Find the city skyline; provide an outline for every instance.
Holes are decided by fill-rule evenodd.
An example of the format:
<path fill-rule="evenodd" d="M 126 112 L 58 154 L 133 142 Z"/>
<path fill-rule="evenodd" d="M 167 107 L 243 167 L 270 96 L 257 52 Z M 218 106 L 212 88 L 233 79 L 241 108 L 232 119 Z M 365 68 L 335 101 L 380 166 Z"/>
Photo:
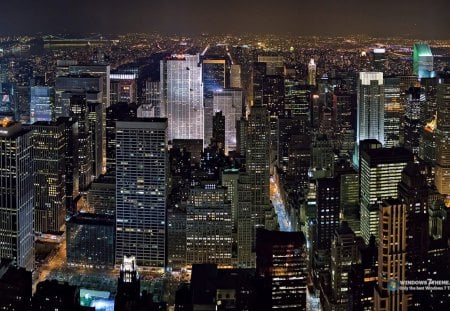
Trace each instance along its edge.
<path fill-rule="evenodd" d="M 93 33 L 97 32 L 112 34 L 135 32 L 147 33 L 158 31 L 168 34 L 232 33 L 236 34 L 249 33 L 264 33 L 306 35 L 332 35 L 366 34 L 373 36 L 388 37 L 397 35 L 422 39 L 445 39 L 449 37 L 447 13 L 450 9 L 450 2 L 443 0 L 425 1 L 421 0 L 403 1 L 393 1 L 381 0 L 374 2 L 350 0 L 337 2 L 332 0 L 322 0 L 318 2 L 308 2 L 288 0 L 274 2 L 267 0 L 241 2 L 236 0 L 226 1 L 211 1 L 201 0 L 194 3 L 179 0 L 171 1 L 154 0 L 150 1 L 136 0 L 129 3 L 124 3 L 118 0 L 106 1 L 58 1 L 52 0 L 28 1 L 12 1 L 2 4 L 5 14 L 0 22 L 0 33 L 9 35 L 20 34 L 47 33 L 63 32 L 68 33 Z"/>

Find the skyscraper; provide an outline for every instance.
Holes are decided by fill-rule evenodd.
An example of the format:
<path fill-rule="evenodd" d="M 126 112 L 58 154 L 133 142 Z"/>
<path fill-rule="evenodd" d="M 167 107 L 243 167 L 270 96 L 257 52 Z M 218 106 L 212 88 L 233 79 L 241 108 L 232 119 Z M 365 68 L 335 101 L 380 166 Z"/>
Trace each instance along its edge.
<path fill-rule="evenodd" d="M 413 162 L 413 154 L 409 151 L 401 147 L 389 148 L 380 148 L 378 144 L 378 148 L 363 150 L 361 152 L 360 182 L 361 218 L 361 234 L 367 244 L 372 234 L 378 239 L 378 223 L 379 219 L 378 210 L 378 204 L 382 199 L 397 198 L 398 194 L 398 183 L 401 179 L 401 175 L 404 168 L 407 164 Z"/>
<path fill-rule="evenodd" d="M 214 183 L 205 183 L 199 186 L 191 188 L 189 199 L 187 206 L 186 231 L 186 250 L 187 264 L 190 265 L 197 263 L 213 263 L 223 267 L 231 267 L 232 261 L 232 223 L 231 204 L 227 196 L 227 189 Z"/>
<path fill-rule="evenodd" d="M 215 113 L 221 110 L 225 118 L 225 153 L 228 154 L 228 152 L 236 150 L 237 146 L 237 123 L 243 115 L 243 95 L 241 90 L 230 89 L 226 89 L 221 91 L 215 91 L 213 94 L 213 109 L 214 113 Z"/>
<path fill-rule="evenodd" d="M 34 179 L 34 190 L 35 209 L 34 228 L 35 232 L 59 231 L 64 223 L 66 212 L 66 186 L 65 182 L 66 164 L 65 153 L 67 148 L 65 134 L 66 125 L 64 119 L 59 118 L 57 121 L 51 122 L 39 121 L 34 123 L 31 128 L 33 129 L 32 141 L 33 147 L 33 159 L 35 168 Z"/>
<path fill-rule="evenodd" d="M 131 255 L 136 257 L 136 261 L 143 267 L 161 270 L 166 266 L 166 188 L 168 168 L 167 145 L 167 119 L 161 118 L 153 118 L 151 119 L 138 119 L 131 121 L 117 121 L 116 126 L 116 169 L 116 264 L 121 262 L 124 255 Z"/>
<path fill-rule="evenodd" d="M 315 63 L 313 58 L 312 58 L 309 63 L 308 66 L 308 85 L 316 86 L 316 71 L 317 67 Z"/>
<path fill-rule="evenodd" d="M 52 111 L 54 108 L 54 91 L 52 87 L 44 86 L 32 86 L 30 93 L 30 122 L 31 124 L 37 121 L 52 121 Z"/>
<path fill-rule="evenodd" d="M 296 310 L 306 310 L 307 270 L 306 240 L 303 232 L 286 232 L 270 231 L 263 229 L 258 229 L 256 246 L 257 262 L 256 266 L 258 275 L 263 279 L 264 283 L 265 293 L 261 299 L 267 299 L 270 305 L 267 309 Z"/>
<path fill-rule="evenodd" d="M 433 70 L 434 62 L 432 53 L 429 45 L 425 43 L 415 43 L 413 49 L 413 74 L 421 78 L 426 78 L 435 77 L 435 73 Z"/>
<path fill-rule="evenodd" d="M 421 89 L 422 88 L 411 87 L 406 94 L 406 101 L 404 121 L 404 146 L 416 155 L 420 154 L 419 153 L 419 148 L 420 136 L 422 128 L 423 122 L 421 118 L 423 107 L 425 102 L 425 95 Z"/>
<path fill-rule="evenodd" d="M 161 116 L 167 116 L 168 120 L 168 137 L 169 141 L 176 139 L 204 139 L 204 113 L 203 98 L 202 75 L 202 69 L 198 55 L 174 55 L 170 58 L 161 61 L 160 79 L 161 87 L 162 104 L 164 112 L 161 112 Z"/>
<path fill-rule="evenodd" d="M 374 304 L 375 310 L 384 311 L 389 311 L 393 310 L 406 311 L 408 308 L 408 299 L 406 294 L 403 290 L 399 288 L 400 282 L 405 280 L 406 261 L 406 238 L 407 218 L 406 214 L 407 206 L 397 199 L 389 199 L 382 202 L 379 207 L 379 226 L 378 271 L 378 280 L 374 296 Z"/>
<path fill-rule="evenodd" d="M 347 309 L 347 305 L 349 300 L 349 293 L 350 289 L 349 284 L 349 275 L 352 264 L 356 263 L 357 256 L 356 255 L 356 238 L 354 233 L 345 221 L 334 231 L 331 247 L 331 279 L 333 294 L 332 293 L 333 302 L 345 309 Z"/>
<path fill-rule="evenodd" d="M 438 109 L 437 116 L 436 139 L 436 149 L 435 184 L 438 191 L 442 194 L 450 194 L 450 81 L 447 80 L 438 85 L 437 94 Z"/>
<path fill-rule="evenodd" d="M 34 268 L 34 232 L 33 224 L 34 202 L 33 169 L 31 149 L 31 131 L 23 129 L 20 123 L 13 122 L 6 118 L 0 122 L 0 185 L 0 219 L 3 219 L 0 223 L 1 240 L 0 257 L 13 259 L 17 266 L 25 268 L 30 271 Z"/>
<path fill-rule="evenodd" d="M 384 80 L 385 87 L 385 91 L 384 95 L 385 97 L 384 114 L 384 131 L 385 147 L 391 147 L 398 146 L 400 142 L 401 119 L 404 115 L 404 108 L 401 101 L 400 84 L 400 78 L 394 77 L 386 77 Z"/>
<path fill-rule="evenodd" d="M 360 72 L 359 75 L 357 91 L 357 130 L 355 150 L 354 163 L 355 167 L 359 167 L 359 145 L 362 140 L 371 139 L 375 139 L 384 144 L 384 96 L 383 73 L 379 72 Z"/>

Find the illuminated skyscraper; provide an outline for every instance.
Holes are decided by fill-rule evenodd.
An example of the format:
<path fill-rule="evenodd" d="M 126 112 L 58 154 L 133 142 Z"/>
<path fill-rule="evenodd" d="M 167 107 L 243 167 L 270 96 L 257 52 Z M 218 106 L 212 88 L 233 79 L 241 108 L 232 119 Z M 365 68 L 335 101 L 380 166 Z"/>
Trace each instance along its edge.
<path fill-rule="evenodd" d="M 384 131 L 385 147 L 391 147 L 398 146 L 400 142 L 401 119 L 404 115 L 404 108 L 401 101 L 400 84 L 400 79 L 395 77 L 386 77 L 384 80 L 385 87 L 385 91 L 384 95 L 385 97 L 384 110 Z"/>
<path fill-rule="evenodd" d="M 225 118 L 225 153 L 228 154 L 228 152 L 236 150 L 237 144 L 237 122 L 241 119 L 242 115 L 243 107 L 243 95 L 241 90 L 230 89 L 226 89 L 221 91 L 215 91 L 213 94 L 213 109 L 214 113 L 215 113 L 221 110 Z"/>
<path fill-rule="evenodd" d="M 443 81 L 445 82 L 438 85 L 437 96 L 438 107 L 439 107 L 437 114 L 436 141 L 436 149 L 435 184 L 438 191 L 442 194 L 450 194 L 450 81 Z"/>
<path fill-rule="evenodd" d="M 32 125 L 33 133 L 32 139 L 33 147 L 33 159 L 35 167 L 34 182 L 35 192 L 34 196 L 35 202 L 35 211 L 34 228 L 35 232 L 59 231 L 64 223 L 66 212 L 65 174 L 66 166 L 65 160 L 66 144 L 65 131 L 66 127 L 64 119 L 59 119 L 54 122 L 37 121 Z"/>
<path fill-rule="evenodd" d="M 160 114 L 168 117 L 168 137 L 169 141 L 176 139 L 204 139 L 204 113 L 203 98 L 202 75 L 202 69 L 198 55 L 189 55 L 173 55 L 171 58 L 161 61 L 160 79 L 162 106 L 165 107 L 166 114 Z"/>
<path fill-rule="evenodd" d="M 162 270 L 166 263 L 166 196 L 168 167 L 167 146 L 167 120 L 160 118 L 152 119 L 137 119 L 133 121 L 117 121 L 116 126 L 116 237 L 116 264 L 121 262 L 125 255 L 133 255 L 141 266 Z"/>
<path fill-rule="evenodd" d="M 404 147 L 412 152 L 416 155 L 420 154 L 419 153 L 419 146 L 421 131 L 423 127 L 423 122 L 421 119 L 422 111 L 425 104 L 425 95 L 420 88 L 411 87 L 406 94 L 406 101 L 404 121 Z"/>
<path fill-rule="evenodd" d="M 274 310 L 306 310 L 307 272 L 306 238 L 302 232 L 286 232 L 270 231 L 263 229 L 258 229 L 256 243 L 257 262 L 256 266 L 258 276 L 262 278 L 265 292 L 261 299 L 267 299 L 270 305 L 265 307 Z"/>
<path fill-rule="evenodd" d="M 393 310 L 404 311 L 408 310 L 408 298 L 404 290 L 399 289 L 400 281 L 405 281 L 406 261 L 406 240 L 407 216 L 406 214 L 407 206 L 397 199 L 390 199 L 382 202 L 379 207 L 379 226 L 378 271 L 378 280 L 374 296 L 374 304 L 375 310 L 384 311 L 389 311 Z"/>
<path fill-rule="evenodd" d="M 372 234 L 378 238 L 378 222 L 379 218 L 378 211 L 378 204 L 382 199 L 397 198 L 398 194 L 398 183 L 401 179 L 401 175 L 404 168 L 407 164 L 413 162 L 413 154 L 409 151 L 401 147 L 387 148 L 381 148 L 379 144 L 372 149 L 361 150 L 360 184 L 361 212 L 361 234 L 367 244 Z"/>
<path fill-rule="evenodd" d="M 20 123 L 15 123 L 5 118 L 0 123 L 0 185 L 0 219 L 3 219 L 0 223 L 0 246 L 0 258 L 6 258 L 13 259 L 17 266 L 25 268 L 31 272 L 34 267 L 34 230 L 33 226 L 34 208 L 33 166 L 32 158 L 31 131 L 23 129 Z"/>
<path fill-rule="evenodd" d="M 282 74 L 282 73 L 284 69 L 284 57 L 282 56 L 276 56 L 258 55 L 258 57 L 257 61 L 266 65 L 266 71 L 263 73 L 266 75 L 277 75 Z"/>
<path fill-rule="evenodd" d="M 42 86 L 32 86 L 30 94 L 30 122 L 31 124 L 37 121 L 52 121 L 52 109 L 54 109 L 54 92 L 52 87 Z"/>
<path fill-rule="evenodd" d="M 359 76 L 357 92 L 357 130 L 355 150 L 354 160 L 354 164 L 357 168 L 359 165 L 359 145 L 362 140 L 371 139 L 375 139 L 384 144 L 384 97 L 383 72 L 360 72 Z"/>
<path fill-rule="evenodd" d="M 415 43 L 413 49 L 413 73 L 420 78 L 426 78 L 435 77 L 435 73 L 433 70 L 434 62 L 432 53 L 429 45 L 425 43 Z"/>
<path fill-rule="evenodd" d="M 331 279 L 333 295 L 332 293 L 333 302 L 338 305 L 343 309 L 346 310 L 349 299 L 349 294 L 350 290 L 349 283 L 349 275 L 352 264 L 356 263 L 357 256 L 356 255 L 356 238 L 354 233 L 345 221 L 335 231 L 333 235 L 331 247 Z"/>
<path fill-rule="evenodd" d="M 231 204 L 227 196 L 227 189 L 214 183 L 205 183 L 200 186 L 192 188 L 191 189 L 187 206 L 186 231 L 186 256 L 188 265 L 199 263 L 213 263 L 223 267 L 231 267 L 232 261 L 232 223 Z"/>
<path fill-rule="evenodd" d="M 241 66 L 237 64 L 232 64 L 230 67 L 230 88 L 242 88 L 241 75 Z"/>
<path fill-rule="evenodd" d="M 308 85 L 312 85 L 315 86 L 316 84 L 316 73 L 317 67 L 314 61 L 314 59 L 311 59 L 308 65 Z"/>

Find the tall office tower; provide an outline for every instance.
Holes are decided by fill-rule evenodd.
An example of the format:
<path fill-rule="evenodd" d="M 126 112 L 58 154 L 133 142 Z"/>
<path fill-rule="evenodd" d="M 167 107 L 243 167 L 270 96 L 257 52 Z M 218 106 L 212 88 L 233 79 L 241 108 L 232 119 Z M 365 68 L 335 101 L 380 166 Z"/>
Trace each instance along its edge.
<path fill-rule="evenodd" d="M 435 184 L 438 191 L 442 194 L 450 194 L 450 108 L 450 79 L 438 85 L 437 92 L 437 102 L 439 108 L 437 112 L 436 142 L 436 147 Z"/>
<path fill-rule="evenodd" d="M 384 72 L 385 66 L 386 56 L 386 52 L 385 48 L 376 48 L 374 49 L 373 50 L 373 56 L 374 66 L 375 70 L 382 72 Z"/>
<path fill-rule="evenodd" d="M 120 103 L 109 106 L 106 110 L 106 135 L 107 139 L 106 150 L 106 157 L 107 171 L 115 171 L 116 160 L 116 122 L 120 119 L 134 119 L 137 115 L 137 109 L 136 105 L 123 103 Z"/>
<path fill-rule="evenodd" d="M 278 132 L 278 139 L 277 165 L 283 172 L 287 172 L 288 169 L 290 156 L 294 156 L 293 150 L 300 145 L 297 145 L 307 133 L 307 121 L 306 117 L 294 116 L 285 116 L 278 118 L 278 126 L 277 124 Z"/>
<path fill-rule="evenodd" d="M 340 152 L 343 153 L 350 154 L 354 149 L 354 133 L 355 133 L 353 117 L 354 117 L 354 107 L 352 103 L 352 98 L 351 94 L 347 89 L 343 88 L 335 88 L 333 94 L 332 100 L 333 106 L 333 113 L 335 117 L 335 122 L 334 129 L 335 127 Z"/>
<path fill-rule="evenodd" d="M 102 174 L 103 170 L 102 162 L 103 160 L 103 147 L 102 143 L 103 139 L 102 136 L 103 132 L 102 130 L 103 118 L 102 107 L 101 103 L 97 102 L 88 102 L 88 115 L 89 127 L 88 129 L 90 137 L 91 145 L 91 157 L 92 173 L 95 178 L 97 178 Z"/>
<path fill-rule="evenodd" d="M 218 149 L 222 150 L 222 153 L 225 149 L 225 142 L 226 128 L 225 121 L 226 123 L 225 117 L 221 111 L 218 112 L 216 112 L 213 118 L 213 129 L 211 141 L 214 146 Z"/>
<path fill-rule="evenodd" d="M 349 299 L 348 310 L 357 311 L 370 310 L 374 310 L 374 287 L 376 286 L 378 271 L 378 249 L 374 238 L 372 236 L 367 247 L 363 246 L 359 249 L 357 254 L 358 258 L 358 263 L 352 264 L 349 275 L 349 286 L 351 290 L 349 294 Z"/>
<path fill-rule="evenodd" d="M 398 310 L 406 311 L 408 308 L 408 298 L 404 290 L 400 289 L 393 290 L 399 286 L 399 282 L 405 280 L 406 260 L 406 250 L 407 206 L 398 199 L 387 199 L 380 204 L 379 211 L 379 228 L 378 269 L 378 279 L 374 294 L 374 304 L 375 310 L 385 311 Z"/>
<path fill-rule="evenodd" d="M 250 106 L 255 105 L 263 105 L 263 92 L 264 82 L 266 75 L 267 64 L 263 62 L 257 62 L 252 64 L 251 73 L 251 79 L 250 90 L 251 88 Z"/>
<path fill-rule="evenodd" d="M 89 114 L 87 100 L 85 94 L 75 95 L 70 92 L 66 92 L 62 96 L 63 99 L 68 98 L 70 115 L 77 117 L 78 133 L 78 151 L 79 185 L 79 189 L 81 193 L 87 191 L 92 181 L 92 138 L 89 132 L 89 120 L 88 118 Z"/>
<path fill-rule="evenodd" d="M 160 117 L 166 113 L 162 109 L 161 104 L 160 81 L 153 81 L 149 79 L 145 83 L 145 92 L 144 90 L 145 102 L 138 107 L 138 117 Z"/>
<path fill-rule="evenodd" d="M 423 120 L 420 119 L 421 115 L 421 110 L 424 105 L 425 99 L 425 95 L 420 88 L 410 88 L 406 94 L 406 100 L 404 122 L 404 147 L 411 151 L 416 155 L 420 154 L 419 153 L 419 147 L 421 130 L 423 126 Z"/>
<path fill-rule="evenodd" d="M 63 118 L 53 122 L 37 121 L 31 127 L 33 131 L 32 140 L 33 150 L 32 155 L 35 167 L 34 180 L 34 201 L 35 207 L 34 228 L 35 232 L 60 231 L 65 221 L 66 209 L 66 186 L 65 182 L 66 164 L 66 149 L 67 147 L 65 133 L 66 126 Z"/>
<path fill-rule="evenodd" d="M 272 56 L 258 55 L 257 61 L 260 63 L 264 63 L 266 66 L 266 70 L 264 74 L 267 75 L 279 75 L 283 73 L 284 69 L 284 57 L 282 56 Z"/>
<path fill-rule="evenodd" d="M 436 159 L 436 130 L 437 122 L 436 118 L 434 118 L 428 122 L 420 129 L 419 152 L 419 157 L 426 162 L 434 166 Z"/>
<path fill-rule="evenodd" d="M 119 69 L 114 71 L 110 73 L 110 100 L 109 105 L 113 105 L 119 102 L 133 103 L 137 103 L 137 80 L 138 76 L 137 73 L 129 72 L 124 71 Z"/>
<path fill-rule="evenodd" d="M 230 88 L 242 88 L 241 75 L 241 66 L 238 64 L 232 64 L 230 67 Z"/>
<path fill-rule="evenodd" d="M 379 216 L 377 212 L 378 204 L 382 199 L 393 198 L 398 198 L 398 189 L 397 185 L 401 178 L 401 174 L 405 166 L 409 163 L 413 162 L 414 158 L 413 154 L 403 147 L 385 148 L 376 147 L 372 149 L 361 150 L 360 185 L 361 213 L 361 234 L 367 244 L 372 234 L 378 239 L 378 224 Z"/>
<path fill-rule="evenodd" d="M 321 135 L 319 134 L 314 136 L 311 145 L 311 154 L 310 175 L 315 179 L 329 177 L 333 176 L 334 172 L 334 152 L 332 142 L 326 135 Z"/>
<path fill-rule="evenodd" d="M 247 138 L 248 122 L 246 118 L 242 117 L 239 121 L 237 121 L 236 129 L 237 131 L 236 135 L 237 139 L 236 150 L 240 155 L 244 156 L 246 155 L 247 145 Z"/>
<path fill-rule="evenodd" d="M 357 91 L 357 129 L 354 159 L 353 160 L 355 167 L 359 167 L 359 145 L 362 140 L 371 139 L 375 139 L 384 144 L 385 140 L 384 137 L 384 96 L 383 73 L 379 72 L 360 72 L 359 77 Z"/>
<path fill-rule="evenodd" d="M 424 106 L 421 110 L 421 121 L 429 121 L 436 117 L 437 111 L 437 88 L 439 80 L 435 78 L 424 78 L 420 80 L 420 84 L 419 84 L 414 87 L 421 87 L 425 95 L 425 101 Z"/>
<path fill-rule="evenodd" d="M 332 302 L 346 311 L 349 299 L 349 293 L 351 290 L 349 284 L 349 276 L 352 264 L 356 263 L 357 259 L 357 251 L 356 238 L 355 234 L 345 221 L 334 231 L 331 247 L 331 273 L 332 295 Z"/>
<path fill-rule="evenodd" d="M 30 92 L 30 124 L 31 124 L 37 121 L 52 121 L 52 111 L 54 108 L 54 91 L 52 87 L 42 86 L 32 86 Z"/>
<path fill-rule="evenodd" d="M 433 70 L 434 62 L 432 53 L 429 45 L 425 43 L 415 43 L 413 49 L 413 74 L 419 77 L 419 79 L 424 78 L 430 78 L 435 77 L 435 73 Z"/>
<path fill-rule="evenodd" d="M 340 210 L 342 221 L 346 221 L 354 233 L 358 236 L 360 235 L 360 217 L 359 204 L 360 182 L 359 174 L 351 165 L 348 161 L 343 160 L 338 162 L 335 167 L 335 175 L 340 181 Z"/>
<path fill-rule="evenodd" d="M 317 66 L 312 58 L 308 64 L 308 85 L 315 86 L 316 84 L 316 76 Z"/>
<path fill-rule="evenodd" d="M 236 214 L 237 224 L 237 264 L 239 268 L 252 268 L 256 267 L 255 243 L 256 243 L 255 234 L 256 231 L 254 227 L 255 222 L 252 218 L 254 207 L 253 209 L 252 201 L 253 189 L 250 175 L 246 173 L 242 173 L 239 177 L 238 182 L 238 206 Z"/>
<path fill-rule="evenodd" d="M 76 211 L 75 200 L 79 194 L 79 177 L 78 154 L 79 149 L 78 146 L 78 123 L 76 118 L 61 117 L 60 119 L 64 121 L 65 127 L 64 133 L 66 146 L 65 151 L 65 183 L 66 211 L 69 215 L 73 215 Z"/>
<path fill-rule="evenodd" d="M 66 223 L 66 232 L 67 246 L 66 253 L 68 265 L 89 268 L 114 268 L 114 247 L 115 223 L 113 215 L 81 213 L 71 217 Z"/>
<path fill-rule="evenodd" d="M 62 91 L 80 91 L 95 90 L 101 93 L 102 113 L 103 117 L 102 128 L 102 166 L 106 168 L 106 108 L 110 106 L 110 66 L 103 64 L 78 65 L 74 63 L 69 62 L 67 71 L 57 76 L 55 84 L 55 119 L 59 116 L 67 116 L 67 114 L 59 114 L 60 112 L 64 113 L 64 104 L 61 104 L 58 98 L 58 94 Z M 63 111 L 59 110 L 63 107 Z"/>
<path fill-rule="evenodd" d="M 31 131 L 23 129 L 20 123 L 13 122 L 6 118 L 0 122 L 0 171 L 0 178 L 2 187 L 0 187 L 0 218 L 4 220 L 0 224 L 0 228 L 2 244 L 0 248 L 0 258 L 9 258 L 14 260 L 16 265 L 32 271 L 34 267 L 34 230 L 33 226 L 34 208 L 34 198 L 33 175 L 34 170 L 32 158 Z"/>
<path fill-rule="evenodd" d="M 427 279 L 427 273 L 426 269 L 428 260 L 427 260 L 429 240 L 428 231 L 428 212 L 429 190 L 425 176 L 421 174 L 419 165 L 411 163 L 404 168 L 402 174 L 402 178 L 398 186 L 398 198 L 406 205 L 407 227 L 406 232 L 407 236 L 406 241 L 407 244 L 406 249 L 406 280 L 422 280 Z M 413 292 L 411 296 L 410 310 L 420 310 L 424 308 L 423 300 L 424 292 Z"/>
<path fill-rule="evenodd" d="M 116 121 L 116 128 L 116 255 L 116 264 L 122 262 L 122 258 L 126 255 L 132 254 L 140 265 L 149 268 L 163 270 L 166 263 L 166 193 L 168 169 L 167 144 L 167 118 L 154 118 L 152 119 L 137 119 L 133 121 Z"/>
<path fill-rule="evenodd" d="M 223 267 L 231 267 L 232 263 L 232 223 L 231 204 L 227 196 L 227 189 L 214 183 L 208 183 L 204 182 L 199 186 L 191 188 L 187 206 L 186 227 L 186 259 L 188 265 L 199 263 L 213 263 Z"/>
<path fill-rule="evenodd" d="M 203 87 L 204 119 L 204 139 L 205 145 L 209 143 L 212 136 L 213 127 L 212 120 L 215 113 L 213 105 L 213 93 L 219 91 L 223 90 L 226 86 L 226 60 L 222 58 L 217 59 L 202 59 L 202 81 Z"/>
<path fill-rule="evenodd" d="M 314 259 L 314 264 L 315 268 L 319 269 L 327 268 L 330 264 L 329 260 L 331 243 L 334 232 L 339 227 L 340 219 L 340 188 L 339 179 L 335 177 L 331 178 L 322 178 L 316 180 L 316 198 L 317 206 L 315 218 L 316 222 L 316 226 L 315 239 L 313 239 Z"/>
<path fill-rule="evenodd" d="M 1 87 L 0 112 L 0 119 L 7 117 L 14 120 L 19 120 L 19 105 L 18 100 L 16 95 L 16 91 L 15 84 L 9 83 L 1 83 Z"/>
<path fill-rule="evenodd" d="M 384 98 L 385 102 L 384 107 L 384 131 L 385 147 L 391 147 L 398 146 L 400 143 L 402 118 L 405 113 L 401 98 L 400 87 L 400 78 L 394 77 L 386 77 L 384 80 L 385 89 Z"/>
<path fill-rule="evenodd" d="M 182 201 L 181 203 L 171 204 L 167 210 L 167 221 L 168 225 L 167 236 L 168 236 L 167 243 L 167 266 L 172 269 L 177 270 L 185 268 L 187 263 L 186 258 L 186 201 Z"/>
<path fill-rule="evenodd" d="M 222 171 L 221 178 L 222 187 L 226 187 L 227 191 L 227 196 L 230 202 L 231 206 L 232 231 L 233 245 L 237 247 L 237 235 L 238 217 L 237 219 L 239 204 L 239 180 L 240 174 L 239 169 L 226 169 Z M 237 266 L 236 260 L 237 255 L 234 251 L 232 259 L 233 266 Z"/>
<path fill-rule="evenodd" d="M 269 195 L 270 180 L 269 163 L 270 158 L 269 153 L 270 143 L 269 138 L 270 132 L 268 115 L 265 107 L 259 106 L 255 104 L 251 109 L 248 119 L 248 124 L 246 142 L 247 140 L 246 161 L 246 169 L 250 179 L 251 189 L 251 217 L 252 235 L 253 241 L 252 246 L 254 246 L 255 231 L 257 227 L 264 227 L 266 223 L 266 213 L 272 210 Z"/>
<path fill-rule="evenodd" d="M 116 200 L 115 196 L 116 188 L 116 182 L 115 173 L 110 173 L 112 174 L 102 175 L 93 181 L 89 190 L 87 193 L 87 201 L 89 205 L 93 210 L 95 214 L 111 215 L 115 215 L 116 205 Z"/>
<path fill-rule="evenodd" d="M 225 153 L 227 154 L 231 151 L 235 151 L 237 147 L 237 123 L 243 115 L 243 97 L 242 90 L 225 89 L 222 91 L 215 91 L 213 94 L 213 109 L 214 113 L 215 113 L 221 110 L 225 118 Z"/>
<path fill-rule="evenodd" d="M 174 55 L 170 58 L 161 61 L 160 79 L 162 107 L 164 105 L 168 122 L 168 137 L 169 141 L 176 139 L 204 139 L 204 113 L 203 98 L 202 75 L 202 69 L 198 55 L 189 55 Z"/>
<path fill-rule="evenodd" d="M 256 266 L 257 274 L 263 279 L 264 293 L 260 298 L 268 301 L 267 309 L 294 310 L 306 310 L 307 272 L 307 259 L 306 240 L 303 232 L 286 232 L 270 231 L 263 229 L 258 229 L 256 241 L 256 258 L 257 262 Z"/>
<path fill-rule="evenodd" d="M 310 92 L 307 86 L 303 85 L 298 81 L 291 79 L 285 79 L 285 84 L 284 88 L 285 92 L 284 97 L 284 111 L 290 111 L 291 115 L 296 116 L 305 116 L 309 121 L 310 115 L 309 109 L 310 103 Z"/>

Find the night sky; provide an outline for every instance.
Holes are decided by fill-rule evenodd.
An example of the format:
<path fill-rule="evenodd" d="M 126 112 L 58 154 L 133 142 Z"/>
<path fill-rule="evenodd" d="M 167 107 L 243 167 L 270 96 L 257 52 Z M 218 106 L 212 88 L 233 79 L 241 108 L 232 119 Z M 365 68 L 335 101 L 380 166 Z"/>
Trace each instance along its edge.
<path fill-rule="evenodd" d="M 1 0 L 0 34 L 33 34 L 37 32 L 52 33 L 86 33 L 90 32 L 115 33 L 160 31 L 164 33 L 176 33 L 197 34 L 202 32 L 215 33 L 289 33 L 303 35 L 341 35 L 359 33 L 379 36 L 404 35 L 427 39 L 437 38 L 450 40 L 450 0 L 317 0 L 311 1 L 295 0 L 175 0 L 9 0 Z"/>

